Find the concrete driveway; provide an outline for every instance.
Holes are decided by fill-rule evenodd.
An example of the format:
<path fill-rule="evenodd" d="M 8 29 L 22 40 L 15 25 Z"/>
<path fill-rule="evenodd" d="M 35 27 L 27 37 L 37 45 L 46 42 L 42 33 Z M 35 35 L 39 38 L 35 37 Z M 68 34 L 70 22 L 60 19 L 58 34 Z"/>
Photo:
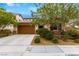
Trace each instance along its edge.
<path fill-rule="evenodd" d="M 3 37 L 5 38 L 0 38 L 0 55 L 8 56 L 13 55 L 13 56 L 20 55 L 18 56 L 22 55 L 23 55 L 23 54 L 27 48 L 31 43 L 32 39 L 33 39 L 34 35 L 11 35 L 13 36 Z"/>
<path fill-rule="evenodd" d="M 31 42 L 34 36 L 35 35 L 11 35 L 13 36 L 3 37 L 5 38 L 0 38 L 0 46 L 3 45 L 1 46 L 6 45 L 21 45 L 19 46 L 23 45 L 21 46 L 26 45 L 30 45 Z"/>

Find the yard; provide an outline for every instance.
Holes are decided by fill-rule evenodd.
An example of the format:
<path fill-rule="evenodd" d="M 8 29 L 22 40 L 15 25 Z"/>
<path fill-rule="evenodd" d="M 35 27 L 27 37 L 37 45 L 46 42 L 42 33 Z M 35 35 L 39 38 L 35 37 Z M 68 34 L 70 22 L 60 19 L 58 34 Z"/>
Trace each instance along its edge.
<path fill-rule="evenodd" d="M 32 42 L 32 45 L 51 45 L 55 44 L 66 45 L 74 45 L 79 43 L 79 12 L 78 5 L 76 4 L 64 4 L 58 3 L 60 4 L 47 3 L 49 4 L 41 4 L 37 6 L 42 6 L 38 8 L 36 12 L 32 12 L 32 16 L 36 19 L 34 19 L 35 22 L 34 23 L 39 26 L 41 25 L 41 27 L 38 27 L 37 32 L 36 30 L 37 37 L 36 35 Z"/>
<path fill-rule="evenodd" d="M 73 28 L 68 31 L 67 32 L 63 31 L 59 34 L 57 35 L 59 36 L 55 36 L 55 34 L 48 30 L 43 28 L 41 28 L 36 31 L 37 34 L 33 39 L 31 44 L 34 45 L 54 45 L 52 44 L 56 45 L 54 44 L 61 45 L 78 45 L 79 43 L 79 31 L 77 29 L 73 29 Z"/>
<path fill-rule="evenodd" d="M 61 40 L 63 39 L 58 39 L 58 42 L 60 43 L 54 43 L 50 41 L 43 38 L 41 38 L 40 41 L 40 43 L 35 43 L 33 38 L 31 45 L 56 45 L 54 44 L 59 45 L 78 45 L 79 43 L 75 43 L 74 40 L 69 39 L 66 41 Z"/>

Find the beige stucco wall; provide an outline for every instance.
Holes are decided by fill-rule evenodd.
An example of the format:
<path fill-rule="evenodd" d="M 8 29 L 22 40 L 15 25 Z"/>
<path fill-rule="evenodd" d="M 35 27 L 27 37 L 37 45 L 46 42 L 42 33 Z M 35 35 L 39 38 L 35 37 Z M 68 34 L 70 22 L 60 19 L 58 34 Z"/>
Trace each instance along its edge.
<path fill-rule="evenodd" d="M 8 25 L 3 29 L 7 29 L 11 31 L 11 32 L 16 31 L 17 33 L 17 27 L 15 27 L 11 24 L 9 25 Z M 18 22 L 23 20 L 23 18 L 21 16 L 17 15 L 16 16 L 16 21 Z"/>
<path fill-rule="evenodd" d="M 14 27 L 11 23 L 10 25 L 8 25 L 3 29 L 7 29 L 11 31 L 12 33 L 14 29 Z"/>
<path fill-rule="evenodd" d="M 50 24 L 45 24 L 47 25 L 43 25 L 44 27 L 45 28 L 49 30 L 50 30 Z M 36 31 L 39 27 L 39 25 L 35 25 L 35 29 Z"/>
<path fill-rule="evenodd" d="M 23 19 L 20 15 L 16 15 L 16 21 L 19 22 L 21 21 L 22 23 Z"/>

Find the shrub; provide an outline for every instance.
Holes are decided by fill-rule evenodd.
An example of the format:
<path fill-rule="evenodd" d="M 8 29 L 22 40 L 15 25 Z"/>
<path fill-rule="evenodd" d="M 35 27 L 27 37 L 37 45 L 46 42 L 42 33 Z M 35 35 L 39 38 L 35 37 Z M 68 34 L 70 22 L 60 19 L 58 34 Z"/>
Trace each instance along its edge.
<path fill-rule="evenodd" d="M 70 37 L 67 32 L 66 32 L 63 37 L 64 37 L 63 41 L 68 41 L 68 40 Z"/>
<path fill-rule="evenodd" d="M 2 37 L 6 37 L 8 35 L 4 34 L 0 34 L 0 39 Z"/>
<path fill-rule="evenodd" d="M 53 38 L 53 34 L 47 29 L 43 28 L 39 28 L 36 32 L 38 34 L 42 37 L 46 39 L 51 40 Z"/>
<path fill-rule="evenodd" d="M 36 43 L 40 43 L 40 37 L 38 36 L 36 36 L 34 42 Z"/>
<path fill-rule="evenodd" d="M 11 34 L 11 31 L 9 30 L 0 30 L 0 37 L 5 37 Z"/>
<path fill-rule="evenodd" d="M 75 39 L 74 41 L 75 43 L 79 43 L 79 39 Z"/>
<path fill-rule="evenodd" d="M 63 35 L 65 35 L 66 32 L 63 30 L 61 30 L 60 34 Z"/>
<path fill-rule="evenodd" d="M 10 35 L 11 33 L 11 31 L 7 29 L 3 30 L 0 30 L 0 34 Z"/>
<path fill-rule="evenodd" d="M 69 37 L 68 33 L 63 30 L 61 32 L 61 38 L 63 38 L 63 41 L 67 41 L 67 40 Z"/>
<path fill-rule="evenodd" d="M 58 43 L 58 38 L 53 38 L 52 41 L 54 43 Z"/>
<path fill-rule="evenodd" d="M 79 31 L 75 29 L 70 29 L 68 32 L 69 38 L 74 39 L 78 39 L 79 37 Z"/>

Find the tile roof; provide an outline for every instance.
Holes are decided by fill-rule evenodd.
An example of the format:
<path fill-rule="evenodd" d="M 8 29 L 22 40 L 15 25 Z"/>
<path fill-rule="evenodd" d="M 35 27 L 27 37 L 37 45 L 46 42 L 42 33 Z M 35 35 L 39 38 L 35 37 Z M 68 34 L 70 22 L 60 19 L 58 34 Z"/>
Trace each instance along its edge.
<path fill-rule="evenodd" d="M 22 18 L 22 16 L 18 14 L 18 18 L 16 20 L 17 22 L 22 23 L 32 23 L 32 20 L 28 19 L 26 19 Z"/>

